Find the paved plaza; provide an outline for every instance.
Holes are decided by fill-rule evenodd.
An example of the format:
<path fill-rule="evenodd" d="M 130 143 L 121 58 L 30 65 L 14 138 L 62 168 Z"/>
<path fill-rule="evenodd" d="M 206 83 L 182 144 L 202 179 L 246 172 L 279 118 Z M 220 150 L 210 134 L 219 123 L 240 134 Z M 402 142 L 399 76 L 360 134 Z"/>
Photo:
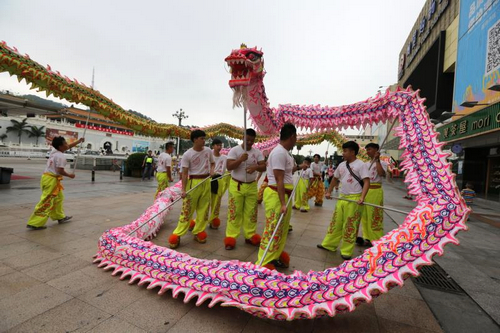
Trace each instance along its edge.
<path fill-rule="evenodd" d="M 206 304 L 196 307 L 193 300 L 184 305 L 182 298 L 173 299 L 170 291 L 160 297 L 155 290 L 147 290 L 144 286 L 130 285 L 93 264 L 92 257 L 96 252 L 98 238 L 106 229 L 131 223 L 152 203 L 157 181 L 126 178 L 120 181 L 118 172 L 97 171 L 95 184 L 91 182 L 90 171 L 78 171 L 75 180 L 64 180 L 66 214 L 74 216 L 71 223 L 60 225 L 49 221 L 47 230 L 33 231 L 26 229 L 26 222 L 40 196 L 39 179 L 46 160 L 0 158 L 0 166 L 14 167 L 14 174 L 22 179 L 12 180 L 10 185 L 0 185 L 0 331 L 21 332 L 297 332 L 500 332 L 500 209 L 500 205 L 478 201 L 468 225 L 471 230 L 459 234 L 460 246 L 447 245 L 444 256 L 435 261 L 460 287 L 461 293 L 452 293 L 421 287 L 408 278 L 402 288 L 397 287 L 368 304 L 362 304 L 354 312 L 331 318 L 285 322 L 258 319 L 238 309 L 216 306 L 211 309 Z M 286 249 L 291 255 L 290 268 L 282 272 L 321 270 L 341 264 L 340 255 L 317 249 L 315 245 L 322 240 L 331 216 L 335 201 L 326 201 L 323 207 L 312 207 L 309 213 L 292 212 L 293 232 L 289 235 Z M 223 244 L 227 205 L 225 195 L 221 209 L 222 228 L 218 230 L 207 229 L 209 239 L 205 245 L 194 242 L 190 236 L 184 236 L 178 250 L 200 258 L 233 259 L 255 262 L 257 255 L 256 248 L 244 243 L 243 238 L 239 239 L 235 251 L 226 251 Z M 405 194 L 402 182 L 385 185 L 386 205 L 408 211 L 415 205 L 401 198 Z M 180 209 L 179 203 L 167 217 L 164 225 L 154 243 L 164 246 L 177 221 Z M 402 223 L 404 216 L 393 213 L 385 214 L 385 232 L 389 231 Z M 258 233 L 262 232 L 264 218 L 263 209 L 259 209 Z M 356 247 L 357 255 L 365 249 Z"/>

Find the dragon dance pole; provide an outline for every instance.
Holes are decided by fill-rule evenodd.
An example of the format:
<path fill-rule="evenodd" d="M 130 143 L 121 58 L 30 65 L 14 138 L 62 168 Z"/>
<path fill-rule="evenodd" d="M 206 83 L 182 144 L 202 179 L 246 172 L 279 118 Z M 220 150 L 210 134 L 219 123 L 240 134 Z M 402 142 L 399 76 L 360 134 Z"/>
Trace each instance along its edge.
<path fill-rule="evenodd" d="M 286 213 L 285 214 L 281 213 L 277 224 L 270 239 L 268 244 L 260 261 L 257 265 L 261 266 L 263 262 L 266 257 L 270 247 L 278 230 L 283 219 Z M 295 191 L 300 179 L 300 175 L 294 185 L 292 192 L 289 197 L 286 205 L 287 209 L 291 202 Z"/>
<path fill-rule="evenodd" d="M 393 208 L 385 206 L 382 206 L 374 204 L 364 202 L 363 205 L 371 206 L 377 208 L 379 208 L 385 210 L 391 211 L 402 214 L 407 215 L 408 215 L 411 213 Z M 358 203 L 356 202 L 358 201 L 340 197 L 331 197 L 332 199 L 348 201 L 349 202 Z"/>
<path fill-rule="evenodd" d="M 173 201 L 163 209 L 156 214 L 152 217 L 140 225 L 130 232 L 129 231 L 128 236 L 135 232 L 143 226 L 152 220 L 164 211 L 169 208 L 182 199 L 181 195 L 178 198 Z M 199 183 L 192 188 L 186 192 L 186 195 L 211 178 L 211 176 L 208 176 Z M 227 176 L 231 174 L 226 174 L 219 177 L 217 177 L 211 180 L 211 182 Z"/>
<path fill-rule="evenodd" d="M 244 106 L 244 128 L 243 126 L 244 134 L 243 132 L 244 153 L 247 153 L 247 136 L 246 132 L 247 126 L 247 117 L 246 119 L 247 112 L 247 108 L 245 103 Z M 245 160 L 245 166 L 244 164 L 245 172 L 245 182 L 247 182 L 247 160 Z"/>

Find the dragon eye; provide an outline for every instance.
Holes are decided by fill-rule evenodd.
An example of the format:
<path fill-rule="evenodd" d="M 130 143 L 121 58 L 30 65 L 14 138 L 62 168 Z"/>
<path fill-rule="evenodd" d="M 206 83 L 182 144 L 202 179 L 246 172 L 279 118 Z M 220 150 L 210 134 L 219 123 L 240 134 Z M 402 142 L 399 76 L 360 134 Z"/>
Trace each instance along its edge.
<path fill-rule="evenodd" d="M 248 55 L 248 58 L 251 60 L 253 60 L 255 57 L 256 56 L 252 53 Z"/>

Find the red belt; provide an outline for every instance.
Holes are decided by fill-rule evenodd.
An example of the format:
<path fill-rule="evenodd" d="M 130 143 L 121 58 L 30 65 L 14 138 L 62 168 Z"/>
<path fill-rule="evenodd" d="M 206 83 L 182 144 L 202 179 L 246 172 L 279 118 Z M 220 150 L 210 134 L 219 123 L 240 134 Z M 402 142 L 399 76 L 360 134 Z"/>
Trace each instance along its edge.
<path fill-rule="evenodd" d="M 237 188 L 239 192 L 240 190 L 241 184 L 250 184 L 255 182 L 256 181 L 247 182 L 243 182 L 236 179 L 232 177 L 231 176 L 232 180 L 233 180 L 238 183 L 238 187 Z"/>
<path fill-rule="evenodd" d="M 290 196 L 292 194 L 293 190 L 285 188 L 285 193 Z M 274 185 L 269 185 L 268 187 L 277 192 L 278 192 L 278 188 Z"/>
<path fill-rule="evenodd" d="M 189 180 L 196 179 L 204 179 L 208 177 L 209 175 L 210 174 L 206 174 L 202 175 L 189 175 Z"/>

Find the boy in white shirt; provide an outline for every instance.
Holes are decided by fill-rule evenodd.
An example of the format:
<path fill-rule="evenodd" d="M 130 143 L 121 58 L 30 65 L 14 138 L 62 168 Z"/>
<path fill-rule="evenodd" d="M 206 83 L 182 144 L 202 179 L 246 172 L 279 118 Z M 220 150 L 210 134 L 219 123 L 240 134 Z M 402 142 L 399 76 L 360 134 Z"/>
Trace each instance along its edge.
<path fill-rule="evenodd" d="M 228 177 L 215 180 L 211 182 L 211 214 L 209 220 L 209 225 L 211 229 L 218 229 L 220 225 L 219 213 L 220 211 L 221 199 L 227 189 L 228 185 Z M 215 165 L 213 178 L 218 178 L 224 175 L 227 169 L 226 164 L 227 160 L 227 156 L 219 154 L 222 148 L 222 141 L 216 137 L 212 142 L 212 149 Z"/>
<path fill-rule="evenodd" d="M 324 164 L 323 162 L 320 162 L 320 155 L 316 153 L 313 157 L 314 161 L 311 165 L 311 169 L 313 173 L 314 178 L 311 183 L 310 190 L 308 194 L 310 198 L 315 197 L 315 206 L 322 206 L 323 202 L 323 198 L 325 190 L 323 181 L 322 180 L 322 175 Z"/>
<path fill-rule="evenodd" d="M 155 195 L 155 199 L 157 198 L 158 194 L 164 190 L 168 187 L 169 183 L 173 181 L 172 176 L 172 159 L 171 155 L 174 149 L 174 142 L 167 142 L 165 146 L 165 151 L 160 154 L 158 158 L 156 178 L 158 182 L 157 190 Z"/>
<path fill-rule="evenodd" d="M 310 208 L 308 201 L 308 195 L 309 187 L 313 179 L 314 179 L 312 171 L 310 168 L 311 160 L 309 157 L 306 157 L 303 164 L 302 163 L 302 168 L 299 173 L 299 179 L 295 193 L 295 201 L 294 208 L 303 212 L 308 212 Z"/>
<path fill-rule="evenodd" d="M 386 162 L 380 160 L 379 144 L 374 143 L 370 143 L 365 146 L 367 155 L 371 158 L 371 161 L 365 162 L 370 178 L 370 187 L 365 199 L 365 202 L 383 206 L 384 202 L 384 194 L 382 186 L 382 179 L 385 175 L 388 165 Z M 358 237 L 356 241 L 359 245 L 372 246 L 371 242 L 377 240 L 383 236 L 383 210 L 372 206 L 364 205 L 364 210 L 361 221 L 362 229 L 362 238 Z"/>
<path fill-rule="evenodd" d="M 61 183 L 63 176 L 71 178 L 75 178 L 75 173 L 67 173 L 64 169 L 67 162 L 63 152 L 74 147 L 84 141 L 84 137 L 70 144 L 68 144 L 64 138 L 60 136 L 53 138 L 52 143 L 53 149 L 50 154 L 45 171 L 41 178 L 41 182 L 42 195 L 40 200 L 30 218 L 27 224 L 27 228 L 34 230 L 46 229 L 45 225 L 49 217 L 53 220 L 57 220 L 59 224 L 68 222 L 73 217 L 65 215 L 63 207 L 64 196 L 63 191 L 63 187 Z"/>
<path fill-rule="evenodd" d="M 189 228 L 191 218 L 196 210 L 196 223 L 192 232 L 195 236 L 194 239 L 200 243 L 206 243 L 207 235 L 205 231 L 208 218 L 210 199 L 210 181 L 203 181 L 214 173 L 214 159 L 210 148 L 205 147 L 205 132 L 201 130 L 195 130 L 191 132 L 191 140 L 193 143 L 193 148 L 191 148 L 183 155 L 181 164 L 182 168 L 182 191 L 181 195 L 184 200 L 179 221 L 176 228 L 169 238 L 169 244 L 170 248 L 174 249 L 178 247 L 180 243 L 180 237 L 186 234 Z M 204 182 L 188 194 L 186 192 L 198 185 L 200 182 Z"/>
<path fill-rule="evenodd" d="M 258 205 L 257 201 L 258 191 L 256 178 L 259 170 L 261 172 L 266 169 L 265 161 L 262 152 L 252 147 L 255 141 L 256 135 L 256 131 L 250 128 L 246 130 L 246 147 L 247 151 L 244 151 L 244 144 L 239 145 L 231 149 L 227 157 L 227 168 L 231 173 L 231 177 L 229 185 L 228 204 L 228 217 L 224 242 L 226 250 L 232 250 L 236 245 L 236 239 L 240 236 L 241 227 L 243 227 L 245 240 L 246 243 L 256 246 L 260 244 L 261 236 L 256 233 L 257 225 L 257 221 Z"/>
<path fill-rule="evenodd" d="M 356 203 L 338 199 L 337 204 L 325 237 L 322 243 L 317 245 L 318 248 L 332 251 L 336 251 L 342 239 L 342 244 L 340 248 L 341 257 L 346 260 L 351 258 L 353 252 L 361 218 L 363 211 L 363 203 L 368 192 L 370 184 L 369 175 L 366 165 L 355 157 L 359 151 L 359 145 L 353 141 L 349 141 L 343 144 L 343 161 L 337 168 L 334 173 L 334 178 L 326 193 L 326 198 L 331 200 L 331 193 L 334 187 L 338 187 L 339 179 L 341 184 L 340 197 L 356 201 Z"/>

